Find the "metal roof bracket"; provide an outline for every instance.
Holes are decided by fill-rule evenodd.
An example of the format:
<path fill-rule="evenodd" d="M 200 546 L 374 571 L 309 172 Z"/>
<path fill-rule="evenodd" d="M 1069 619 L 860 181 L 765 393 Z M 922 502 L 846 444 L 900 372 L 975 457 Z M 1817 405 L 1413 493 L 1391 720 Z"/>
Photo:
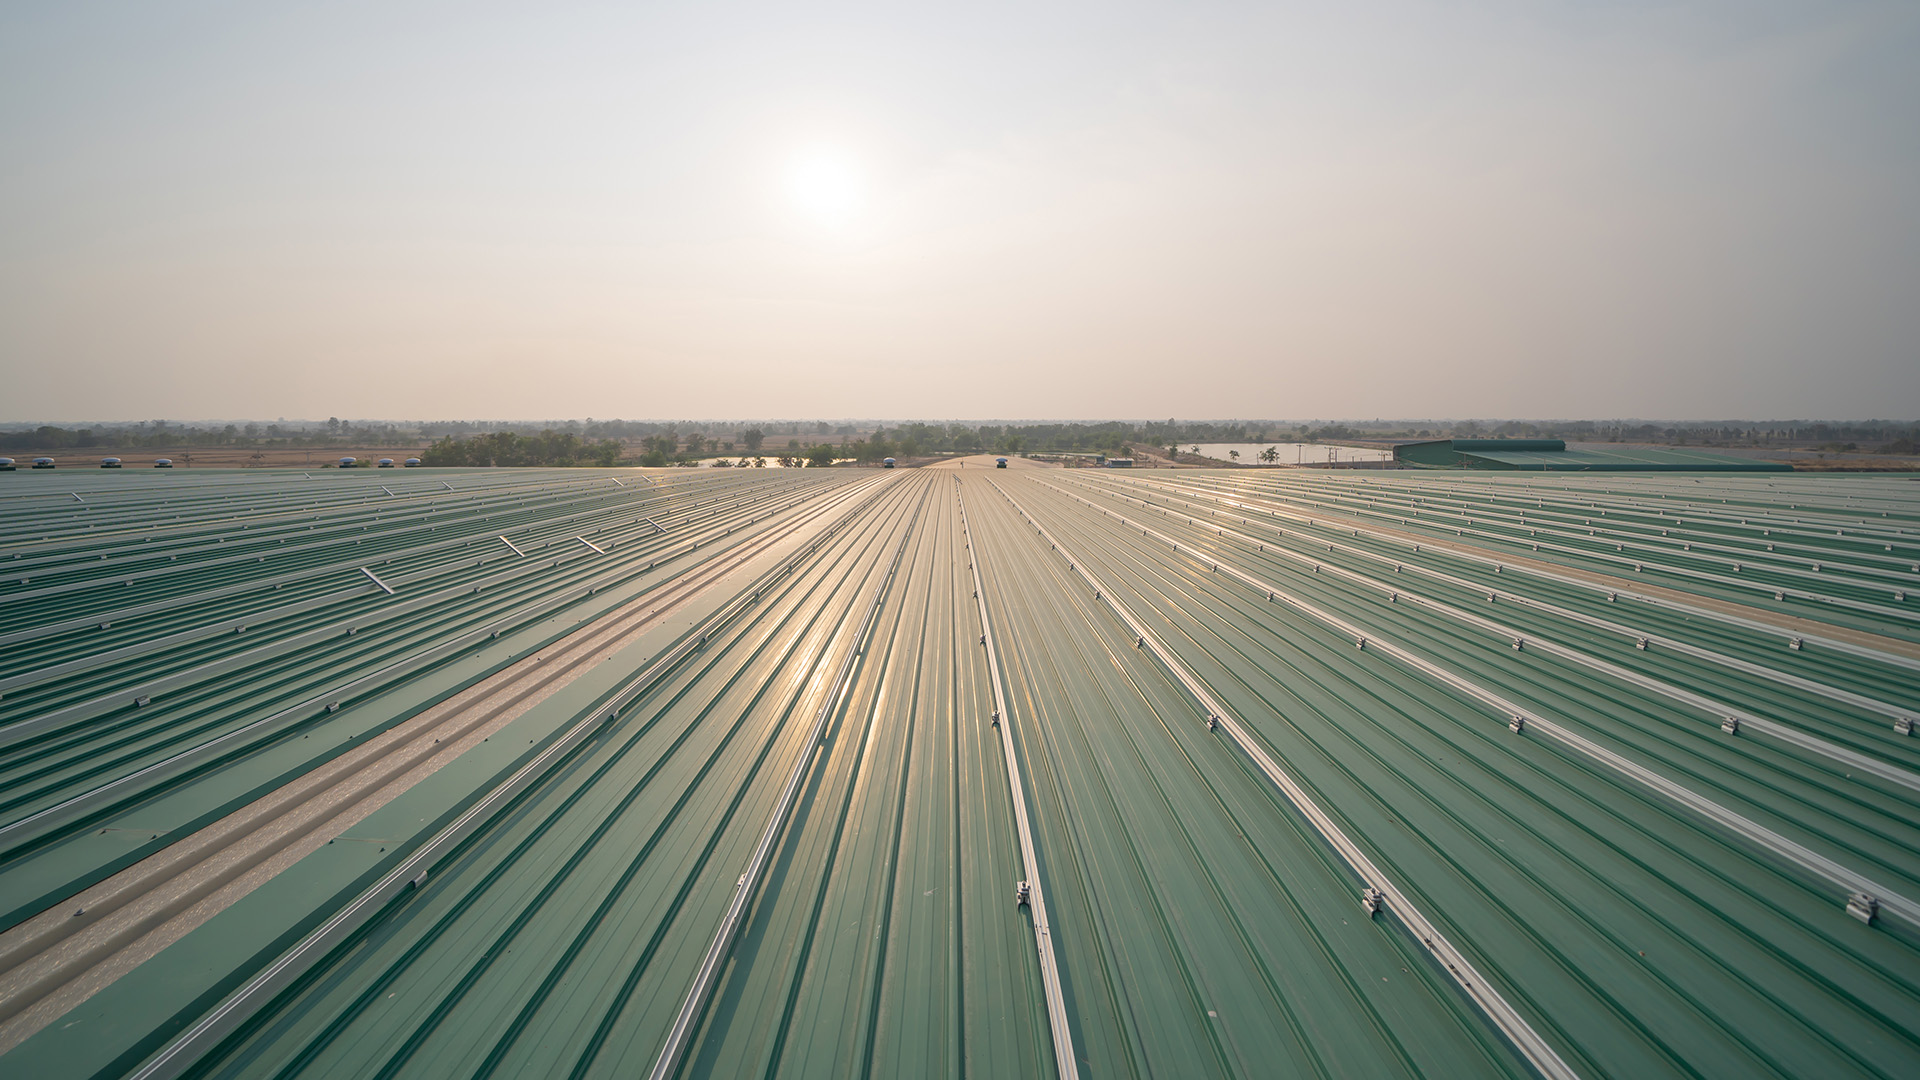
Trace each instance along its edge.
<path fill-rule="evenodd" d="M 1740 730 L 1740 721 L 1738 717 L 1730 716 L 1724 718 L 1721 724 L 1721 730 L 1729 735 L 1737 735 Z"/>
<path fill-rule="evenodd" d="M 1361 898 L 1362 907 L 1370 919 L 1377 916 L 1383 904 L 1385 894 L 1380 890 L 1373 887 L 1367 887 L 1362 891 Z"/>
<path fill-rule="evenodd" d="M 1846 908 L 1846 913 L 1869 927 L 1875 922 L 1879 905 L 1878 899 L 1866 893 L 1857 892 L 1850 894 Z"/>

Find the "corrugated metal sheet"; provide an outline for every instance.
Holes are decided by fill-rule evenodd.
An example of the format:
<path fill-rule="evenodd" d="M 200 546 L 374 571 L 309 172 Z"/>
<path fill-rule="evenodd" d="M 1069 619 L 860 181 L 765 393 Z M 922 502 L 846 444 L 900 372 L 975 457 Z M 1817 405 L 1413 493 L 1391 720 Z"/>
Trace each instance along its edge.
<path fill-rule="evenodd" d="M 1791 465 L 1705 451 L 1667 447 L 1587 447 L 1569 450 L 1562 440 L 1493 439 L 1483 440 L 1452 439 L 1396 445 L 1395 460 L 1418 467 L 1537 471 L 1702 472 L 1790 472 Z"/>
<path fill-rule="evenodd" d="M 530 515 L 510 542 L 644 565 L 700 527 L 727 539 L 626 580 L 609 610 L 735 549 L 730 576 L 462 755 L 0 1056 L 20 1074 L 287 1075 L 675 1074 L 952 1075 L 1911 1075 L 1920 1070 L 1920 746 L 1900 727 L 1920 714 L 1920 656 L 1905 590 L 1920 579 L 1920 500 L 1891 479 L 1032 472 L 855 474 L 680 477 L 607 502 L 575 474 L 493 474 L 463 513 L 407 520 L 413 550 L 451 528 L 461 543 L 405 556 L 342 600 L 392 611 L 435 572 L 470 590 L 476 541 L 524 498 Z M 208 566 L 162 569 L 141 587 L 212 625 L 252 590 L 213 596 L 245 562 L 227 502 L 301 497 L 283 480 L 196 477 L 192 511 L 119 528 L 108 563 L 157 525 Z M 0 559 L 33 533 L 33 557 L 84 600 L 37 615 L 0 598 L 23 630 L 98 611 L 107 587 L 78 500 L 61 517 L 39 483 Z M 182 799 L 171 835 L 300 771 L 283 738 L 126 802 L 127 820 Z M 129 861 L 91 846 L 99 819 L 76 818 L 0 863 L 16 914 Z M 366 561 L 337 558 L 377 508 L 358 484 L 338 504 L 287 511 L 273 528 L 331 530 L 310 572 L 328 586 Z M 452 665 L 338 712 L 367 730 L 450 689 Z M 103 659 L 18 682 L 49 704 L 7 714 L 16 726 L 95 690 L 62 688 L 115 668 Z M 154 707 L 130 705 L 45 729 L 87 748 Z M 20 811 L 136 774 L 137 757 L 88 781 L 80 768 Z M 366 666 L 359 653 L 332 667 L 289 634 L 283 660 L 349 676 Z M 244 700 L 261 666 L 209 678 Z M 228 727 L 175 722 L 189 748 Z M 0 743 L 0 766 L 31 772 L 33 756 Z M 587 526 L 635 519 L 636 498 L 666 527 Z"/>

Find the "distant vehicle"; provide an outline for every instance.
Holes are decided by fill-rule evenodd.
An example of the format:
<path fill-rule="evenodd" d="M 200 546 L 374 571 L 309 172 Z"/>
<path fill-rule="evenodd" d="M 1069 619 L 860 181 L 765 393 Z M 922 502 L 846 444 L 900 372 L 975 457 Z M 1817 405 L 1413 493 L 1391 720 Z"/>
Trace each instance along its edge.
<path fill-rule="evenodd" d="M 49 457 L 39 457 L 34 459 L 32 466 L 35 469 L 52 469 L 56 467 L 55 460 Z"/>
<path fill-rule="evenodd" d="M 882 467 L 890 469 L 895 468 L 896 464 L 896 459 L 892 457 L 883 458 Z"/>
<path fill-rule="evenodd" d="M 411 457 L 404 460 L 404 467 L 419 467 L 422 463 L 420 458 L 415 457 Z"/>
<path fill-rule="evenodd" d="M 1004 457 L 996 457 L 996 468 L 1004 469 L 1008 467 L 1008 458 Z"/>
<path fill-rule="evenodd" d="M 393 458 L 380 458 L 377 463 L 377 467 L 384 468 L 392 468 L 396 466 Z"/>
<path fill-rule="evenodd" d="M 173 468 L 173 463 L 170 458 L 157 458 L 154 463 L 154 468 L 164 468 L 168 469 Z"/>
<path fill-rule="evenodd" d="M 339 468 L 346 469 L 356 467 L 357 459 L 353 457 L 343 457 L 339 459 Z"/>
<path fill-rule="evenodd" d="M 1130 458 L 1116 458 L 1107 459 L 1105 463 L 1105 467 L 1110 468 L 1131 468 L 1134 464 L 1134 460 Z"/>
<path fill-rule="evenodd" d="M 121 458 L 108 456 L 102 459 L 100 467 L 104 469 L 118 469 L 122 467 Z"/>
<path fill-rule="evenodd" d="M 16 471 L 16 465 L 14 459 L 7 457 L 0 457 L 0 471 Z"/>

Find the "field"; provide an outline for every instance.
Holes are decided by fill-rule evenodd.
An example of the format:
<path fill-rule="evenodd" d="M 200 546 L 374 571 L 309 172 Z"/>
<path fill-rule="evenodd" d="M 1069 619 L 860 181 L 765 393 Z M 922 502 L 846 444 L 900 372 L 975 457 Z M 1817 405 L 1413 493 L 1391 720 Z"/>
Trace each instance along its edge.
<path fill-rule="evenodd" d="M 1920 490 L 1898 476 L 1507 475 L 1314 471 L 994 469 L 990 457 L 903 470 L 65 470 L 0 475 L 0 1075 L 493 1075 L 1920 1076 L 1920 758 Z"/>

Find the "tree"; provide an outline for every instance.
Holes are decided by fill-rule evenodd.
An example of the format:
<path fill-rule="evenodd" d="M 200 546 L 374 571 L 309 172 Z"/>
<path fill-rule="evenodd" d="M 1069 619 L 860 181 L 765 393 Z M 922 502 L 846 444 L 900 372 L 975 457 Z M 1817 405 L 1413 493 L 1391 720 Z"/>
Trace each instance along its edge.
<path fill-rule="evenodd" d="M 1279 453 L 1276 446 L 1270 446 L 1262 451 L 1259 456 L 1261 460 L 1270 465 L 1276 463 L 1279 457 Z"/>
<path fill-rule="evenodd" d="M 641 458 L 642 464 L 654 467 L 664 466 L 677 450 L 677 439 L 669 434 L 657 434 L 646 437 L 643 441 L 644 451 Z"/>
<path fill-rule="evenodd" d="M 766 434 L 759 428 L 750 428 L 742 432 L 742 441 L 748 453 L 756 455 L 760 453 Z"/>
<path fill-rule="evenodd" d="M 836 449 L 830 444 L 822 443 L 809 448 L 806 452 L 805 457 L 808 467 L 826 467 L 832 465 L 836 456 Z"/>
<path fill-rule="evenodd" d="M 1229 455 L 1233 462 L 1237 463 L 1240 456 L 1239 450 L 1235 449 L 1233 450 L 1229 450 Z"/>

